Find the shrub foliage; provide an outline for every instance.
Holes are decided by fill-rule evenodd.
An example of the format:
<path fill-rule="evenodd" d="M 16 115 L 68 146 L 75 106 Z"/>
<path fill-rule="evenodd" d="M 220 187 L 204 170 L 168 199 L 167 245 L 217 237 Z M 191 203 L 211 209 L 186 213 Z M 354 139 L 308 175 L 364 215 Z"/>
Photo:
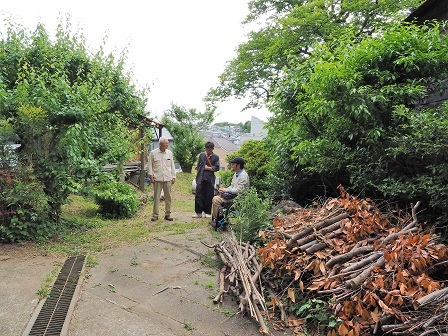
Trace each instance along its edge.
<path fill-rule="evenodd" d="M 135 135 L 129 125 L 137 126 L 145 106 L 144 90 L 137 90 L 132 83 L 130 76 L 124 70 L 125 55 L 118 59 L 111 55 L 105 55 L 101 49 L 95 54 L 87 50 L 84 36 L 71 32 L 69 21 L 65 26 L 61 23 L 57 29 L 55 39 L 49 36 L 43 25 L 39 25 L 32 33 L 17 24 L 10 23 L 7 33 L 0 37 L 0 143 L 0 153 L 4 153 L 11 143 L 21 144 L 17 152 L 0 161 L 1 169 L 21 168 L 16 172 L 5 173 L 14 175 L 14 182 L 8 184 L 8 189 L 2 189 L 0 203 L 3 211 L 0 215 L 0 239 L 8 241 L 27 239 L 39 239 L 47 237 L 53 226 L 58 225 L 62 205 L 66 203 L 69 195 L 81 191 L 85 185 L 99 180 L 104 174 L 101 169 L 106 163 L 125 162 L 133 152 Z"/>
<path fill-rule="evenodd" d="M 250 242 L 253 244 L 259 244 L 263 241 L 263 237 L 259 236 L 259 232 L 273 226 L 272 225 L 272 219 L 270 211 L 271 206 L 269 200 L 260 198 L 255 188 L 249 188 L 241 193 L 235 199 L 233 207 L 233 211 L 234 213 L 231 219 L 232 226 L 237 238 L 244 242 Z"/>
<path fill-rule="evenodd" d="M 98 212 L 108 218 L 125 218 L 132 217 L 137 211 L 139 207 L 139 200 L 135 188 L 128 184 L 117 182 L 112 180 L 112 181 L 103 182 L 90 188 L 91 193 L 94 195 L 95 201 L 99 206 Z"/>
<path fill-rule="evenodd" d="M 427 98 L 435 97 L 447 89 L 448 65 L 448 37 L 439 32 L 447 29 L 436 24 L 421 27 L 402 24 L 391 27 L 382 34 L 356 42 L 350 37 L 319 46 L 305 63 L 300 63 L 290 69 L 283 80 L 283 86 L 277 92 L 274 107 L 275 115 L 270 125 L 270 137 L 275 140 L 278 158 L 277 172 L 288 171 L 284 189 L 291 187 L 291 195 L 302 204 L 318 195 L 336 196 L 336 186 L 340 183 L 357 193 L 373 198 L 385 198 L 405 206 L 420 200 L 424 205 L 426 218 L 437 224 L 447 223 L 448 169 L 446 158 L 448 154 L 447 105 L 425 104 Z"/>
<path fill-rule="evenodd" d="M 15 169 L 11 170 L 0 170 L 0 242 L 9 243 L 37 238 L 42 240 L 50 237 L 54 232 L 56 227 L 54 221 L 50 216 L 50 208 L 48 202 L 48 198 L 45 193 L 43 184 L 38 181 L 30 169 Z"/>

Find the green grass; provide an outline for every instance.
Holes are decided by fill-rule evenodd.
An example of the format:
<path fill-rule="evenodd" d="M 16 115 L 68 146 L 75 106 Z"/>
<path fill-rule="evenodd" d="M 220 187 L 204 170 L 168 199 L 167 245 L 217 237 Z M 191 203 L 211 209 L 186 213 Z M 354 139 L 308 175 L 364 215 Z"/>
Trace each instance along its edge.
<path fill-rule="evenodd" d="M 194 213 L 194 201 L 185 201 L 173 199 L 172 202 L 172 208 L 182 212 Z M 191 197 L 194 197 L 194 195 L 191 195 Z"/>
<path fill-rule="evenodd" d="M 190 231 L 204 226 L 205 220 L 185 221 L 179 222 L 177 218 L 172 222 L 163 221 L 163 217 L 154 223 L 150 221 L 152 214 L 152 187 L 147 187 L 144 193 L 139 192 L 140 199 L 148 199 L 147 203 L 140 208 L 136 215 L 128 219 L 105 219 L 97 214 L 98 207 L 92 199 L 78 195 L 69 196 L 69 204 L 62 206 L 62 224 L 59 231 L 58 236 L 49 241 L 39 245 L 40 249 L 45 253 L 65 256 L 79 254 L 93 254 L 107 249 L 129 244 L 137 244 L 141 242 L 150 240 L 161 232 L 169 234 L 184 234 Z M 194 196 L 191 192 L 191 182 L 194 177 L 192 173 L 178 173 L 172 192 L 173 196 L 172 209 L 177 213 L 181 213 L 189 217 L 194 211 Z M 163 203 L 161 202 L 161 213 Z"/>
<path fill-rule="evenodd" d="M 211 250 L 207 252 L 205 256 L 201 258 L 201 263 L 202 265 L 206 265 L 210 268 L 215 269 L 220 269 L 222 266 L 223 265 L 221 260 L 217 257 L 215 252 L 212 250 Z"/>
<path fill-rule="evenodd" d="M 92 267 L 98 264 L 98 260 L 93 256 L 92 255 L 88 255 L 86 261 L 86 267 Z"/>
<path fill-rule="evenodd" d="M 194 326 L 193 328 L 192 323 L 187 323 L 189 322 L 184 321 L 184 328 L 189 331 L 190 331 L 194 330 Z"/>
<path fill-rule="evenodd" d="M 134 252 L 134 255 L 132 259 L 131 260 L 130 265 L 134 267 L 138 266 L 139 262 L 138 264 L 137 258 L 138 259 L 136 254 Z"/>
<path fill-rule="evenodd" d="M 175 186 L 180 193 L 184 194 L 188 194 L 192 195 L 191 189 L 192 181 L 195 177 L 195 174 L 182 172 L 183 173 L 177 173 L 176 175 L 176 179 Z"/>
<path fill-rule="evenodd" d="M 39 295 L 39 300 L 45 299 L 45 298 L 49 297 L 52 287 L 52 285 L 57 277 L 57 276 L 59 272 L 62 267 L 60 264 L 58 267 L 47 274 L 43 280 L 38 290 L 37 291 L 38 297 Z"/>
<path fill-rule="evenodd" d="M 210 290 L 213 290 L 215 285 L 215 282 L 213 280 L 209 280 L 204 286 L 206 288 Z"/>

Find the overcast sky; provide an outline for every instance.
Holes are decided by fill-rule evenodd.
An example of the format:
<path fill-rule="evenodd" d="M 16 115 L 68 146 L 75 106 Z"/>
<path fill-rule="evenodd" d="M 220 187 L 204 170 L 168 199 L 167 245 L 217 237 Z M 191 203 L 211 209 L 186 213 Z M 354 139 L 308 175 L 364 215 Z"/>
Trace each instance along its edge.
<path fill-rule="evenodd" d="M 34 30 L 38 22 L 42 22 L 52 37 L 60 18 L 70 14 L 73 31 L 82 30 L 92 51 L 97 51 L 103 38 L 107 35 L 107 47 L 117 55 L 125 48 L 129 50 L 127 65 L 132 68 L 137 86 L 150 85 L 148 110 L 152 117 L 160 117 L 164 110 L 168 109 L 172 103 L 204 112 L 205 106 L 202 100 L 210 87 L 214 87 L 227 62 L 235 56 L 238 44 L 245 41 L 247 30 L 240 24 L 248 13 L 247 4 L 248 0 L 150 0 L 142 1 L 64 0 L 15 0 L 2 2 L 0 15 L 4 32 L 4 18 L 9 17 L 29 29 Z M 269 114 L 266 110 L 253 109 L 249 111 L 240 112 L 245 103 L 235 100 L 219 105 L 215 121 L 246 122 L 253 115 L 266 120 Z"/>

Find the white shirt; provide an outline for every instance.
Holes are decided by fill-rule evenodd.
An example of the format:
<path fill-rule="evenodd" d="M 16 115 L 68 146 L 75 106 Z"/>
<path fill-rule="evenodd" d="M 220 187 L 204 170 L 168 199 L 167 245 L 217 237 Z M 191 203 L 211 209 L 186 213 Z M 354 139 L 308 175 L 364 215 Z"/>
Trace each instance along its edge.
<path fill-rule="evenodd" d="M 155 181 L 162 182 L 171 181 L 176 178 L 176 174 L 175 169 L 173 155 L 171 151 L 167 149 L 162 153 L 159 147 L 150 152 L 149 156 L 149 160 L 148 171 L 149 176 L 154 176 Z"/>

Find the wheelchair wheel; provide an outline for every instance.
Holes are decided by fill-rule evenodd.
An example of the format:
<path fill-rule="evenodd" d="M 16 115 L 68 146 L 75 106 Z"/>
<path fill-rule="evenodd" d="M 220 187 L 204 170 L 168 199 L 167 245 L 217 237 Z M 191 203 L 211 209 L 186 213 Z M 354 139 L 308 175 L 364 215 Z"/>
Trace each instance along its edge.
<path fill-rule="evenodd" d="M 224 231 L 228 230 L 231 225 L 232 218 L 234 218 L 236 214 L 234 207 L 233 202 L 223 207 L 222 208 L 223 216 L 217 223 L 216 231 Z"/>

